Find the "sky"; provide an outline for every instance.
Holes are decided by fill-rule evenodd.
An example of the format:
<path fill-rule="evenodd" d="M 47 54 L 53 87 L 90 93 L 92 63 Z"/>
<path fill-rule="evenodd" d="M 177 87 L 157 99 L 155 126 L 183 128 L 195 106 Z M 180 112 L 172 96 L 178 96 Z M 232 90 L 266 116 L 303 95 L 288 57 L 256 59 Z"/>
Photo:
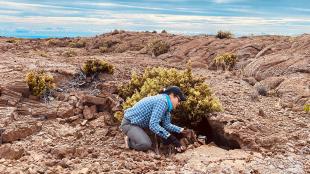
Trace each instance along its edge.
<path fill-rule="evenodd" d="M 310 0 L 198 0 L 116 0 L 112 1 L 94 0 L 14 0 L 7 1 L 0 0 L 0 36 L 31 38 L 64 37 L 89 36 L 93 36 L 112 31 L 115 29 L 134 31 L 158 31 L 165 30 L 170 33 L 190 35 L 205 34 L 215 34 L 220 30 L 229 31 L 237 36 L 250 35 L 264 35 L 268 34 L 285 35 L 299 35 L 305 33 L 310 33 Z"/>

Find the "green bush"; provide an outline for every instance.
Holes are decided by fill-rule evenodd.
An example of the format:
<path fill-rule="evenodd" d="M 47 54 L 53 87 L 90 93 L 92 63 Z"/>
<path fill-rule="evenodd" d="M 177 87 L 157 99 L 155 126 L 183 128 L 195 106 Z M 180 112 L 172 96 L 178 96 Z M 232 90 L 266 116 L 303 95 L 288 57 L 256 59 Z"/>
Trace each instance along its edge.
<path fill-rule="evenodd" d="M 136 73 L 133 73 L 130 82 L 119 87 L 118 93 L 125 101 L 122 106 L 124 110 L 132 106 L 137 102 L 143 98 L 147 96 L 154 95 L 158 94 L 163 88 L 173 85 L 179 86 L 184 92 L 187 97 L 186 101 L 181 103 L 181 105 L 174 112 L 175 116 L 173 120 L 180 124 L 188 126 L 194 125 L 199 122 L 206 117 L 208 113 L 219 111 L 223 111 L 221 105 L 217 98 L 212 95 L 211 91 L 208 86 L 204 81 L 204 78 L 195 76 L 193 75 L 190 66 L 185 70 L 179 70 L 171 68 L 172 69 L 157 67 L 159 68 L 146 68 L 143 74 L 138 76 Z M 116 118 L 120 120 L 122 119 L 122 114 L 118 112 L 115 115 Z"/>
<path fill-rule="evenodd" d="M 104 73 L 113 74 L 114 70 L 114 66 L 109 63 L 103 60 L 96 59 L 94 60 L 88 60 L 83 64 L 82 68 L 82 72 L 88 76 L 89 76 L 100 73 Z"/>
<path fill-rule="evenodd" d="M 55 85 L 53 76 L 49 74 L 42 70 L 37 70 L 39 71 L 31 71 L 26 74 L 26 79 L 25 77 L 26 82 L 28 85 L 31 93 L 35 96 L 40 96 L 49 91 L 55 88 Z"/>
<path fill-rule="evenodd" d="M 216 36 L 217 38 L 222 39 L 229 39 L 233 37 L 233 34 L 231 32 L 227 31 L 218 31 L 217 35 Z"/>
<path fill-rule="evenodd" d="M 160 40 L 156 40 L 147 45 L 147 52 L 153 56 L 155 56 L 156 57 L 160 55 L 168 52 L 170 47 L 169 44 L 164 41 Z"/>
<path fill-rule="evenodd" d="M 305 109 L 303 110 L 307 113 L 310 113 L 310 104 L 305 104 L 303 109 Z"/>
<path fill-rule="evenodd" d="M 217 56 L 213 59 L 213 65 L 217 67 L 217 70 L 220 66 L 223 70 L 229 70 L 233 68 L 237 60 L 237 56 L 231 53 L 224 53 L 224 54 Z"/>

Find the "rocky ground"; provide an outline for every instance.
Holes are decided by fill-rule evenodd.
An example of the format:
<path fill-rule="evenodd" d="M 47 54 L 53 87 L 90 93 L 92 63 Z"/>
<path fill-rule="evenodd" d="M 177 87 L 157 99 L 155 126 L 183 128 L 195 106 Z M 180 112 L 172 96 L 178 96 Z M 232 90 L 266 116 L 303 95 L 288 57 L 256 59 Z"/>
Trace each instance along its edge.
<path fill-rule="evenodd" d="M 302 35 L 297 37 L 275 36 L 258 36 L 227 39 L 218 39 L 213 36 L 181 36 L 164 33 L 130 32 L 115 32 L 90 38 L 39 39 L 35 40 L 8 38 L 0 38 L 0 76 L 1 80 L 0 85 L 0 123 L 2 144 L 0 148 L 0 173 L 252 173 L 310 173 L 310 115 L 303 110 L 303 105 L 310 102 L 310 35 Z M 119 109 L 120 98 L 113 93 L 117 85 L 128 80 L 132 70 L 140 72 L 147 66 L 162 66 L 184 69 L 187 60 L 192 60 L 193 73 L 207 77 L 206 81 L 220 100 L 225 110 L 224 112 L 212 114 L 207 118 L 214 136 L 211 143 L 196 148 L 192 148 L 181 154 L 157 155 L 151 151 L 146 153 L 125 149 L 122 135 L 118 128 L 118 123 L 111 118 L 113 112 Z M 30 95 L 24 81 L 25 73 L 35 68 L 41 68 L 53 74 L 60 89 L 55 94 L 52 101 L 47 103 Z M 90 58 L 106 59 L 116 67 L 115 75 L 101 75 L 99 81 L 86 83 L 83 87 L 77 85 L 79 81 L 74 80 L 83 62 Z M 215 56 L 227 52 L 234 52 L 238 57 L 237 63 L 231 71 L 216 70 L 212 64 L 212 60 Z M 156 57 L 148 53 L 145 48 L 148 42 L 156 39 L 164 40 L 171 45 L 169 52 Z M 103 51 L 101 45 L 109 44 Z M 83 42 L 82 46 L 71 44 Z"/>

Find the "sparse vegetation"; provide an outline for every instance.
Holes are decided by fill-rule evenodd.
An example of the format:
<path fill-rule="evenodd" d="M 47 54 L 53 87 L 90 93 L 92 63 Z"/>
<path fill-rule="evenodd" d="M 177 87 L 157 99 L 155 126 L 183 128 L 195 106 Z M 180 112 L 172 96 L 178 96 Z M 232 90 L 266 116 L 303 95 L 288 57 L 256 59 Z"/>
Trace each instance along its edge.
<path fill-rule="evenodd" d="M 167 31 L 166 30 L 162 30 L 161 33 L 167 33 Z"/>
<path fill-rule="evenodd" d="M 100 48 L 99 46 L 99 50 L 101 53 L 105 53 L 108 52 L 108 48 L 105 46 L 101 46 Z"/>
<path fill-rule="evenodd" d="M 114 45 L 116 45 L 120 43 L 120 41 L 118 40 L 100 40 L 99 42 L 95 44 L 94 48 L 100 49 L 98 50 L 102 53 L 104 53 L 113 52 L 115 48 L 114 49 Z"/>
<path fill-rule="evenodd" d="M 19 39 L 12 39 L 5 41 L 8 43 L 14 43 L 15 44 L 16 43 L 17 44 L 21 42 L 21 40 Z"/>
<path fill-rule="evenodd" d="M 227 31 L 218 31 L 217 35 L 216 36 L 217 38 L 222 39 L 229 39 L 233 37 L 233 34 L 231 32 Z"/>
<path fill-rule="evenodd" d="M 114 66 L 107 62 L 103 60 L 96 59 L 94 60 L 88 60 L 83 64 L 82 68 L 82 72 L 88 76 L 94 75 L 100 73 L 104 73 L 113 74 L 114 72 Z"/>
<path fill-rule="evenodd" d="M 62 55 L 66 57 L 72 57 L 77 56 L 77 53 L 76 52 L 72 50 L 69 50 L 62 53 Z"/>
<path fill-rule="evenodd" d="M 233 68 L 237 60 L 237 56 L 235 54 L 229 53 L 224 53 L 224 54 L 217 56 L 213 59 L 213 63 L 217 68 L 218 70 L 219 68 L 220 67 L 224 70 L 229 70 Z"/>
<path fill-rule="evenodd" d="M 53 46 L 64 47 L 68 45 L 67 41 L 66 41 L 59 39 L 49 39 L 46 43 L 46 45 L 51 46 Z"/>
<path fill-rule="evenodd" d="M 138 75 L 135 73 L 132 74 L 131 81 L 123 86 L 119 87 L 119 95 L 126 100 L 122 105 L 124 110 L 132 106 L 141 99 L 147 96 L 158 94 L 163 88 L 168 86 L 175 85 L 180 87 L 184 92 L 187 96 L 187 100 L 180 105 L 178 109 L 174 112 L 176 116 L 175 121 L 183 125 L 189 126 L 193 125 L 197 123 L 202 119 L 207 117 L 208 113 L 218 111 L 222 111 L 221 105 L 217 98 L 213 96 L 209 87 L 204 81 L 202 77 L 193 76 L 192 71 L 190 66 L 188 66 L 187 70 L 182 70 L 163 68 L 160 67 L 156 68 L 147 68 L 142 75 Z M 122 113 L 119 112 L 114 115 L 118 120 L 122 119 Z"/>
<path fill-rule="evenodd" d="M 70 42 L 68 46 L 72 48 L 82 48 L 86 46 L 86 41 L 84 40 L 79 40 L 75 42 L 75 41 Z"/>
<path fill-rule="evenodd" d="M 39 70 L 35 71 L 31 71 L 26 74 L 26 79 L 25 77 L 26 83 L 27 83 L 32 94 L 32 95 L 36 96 L 40 96 L 43 95 L 51 90 L 55 88 L 55 85 L 53 76 L 49 74 L 42 70 Z"/>
<path fill-rule="evenodd" d="M 303 109 L 305 109 L 303 110 L 307 113 L 310 113 L 310 104 L 305 104 Z"/>
<path fill-rule="evenodd" d="M 115 35 L 121 33 L 116 29 L 110 33 L 113 35 Z"/>
<path fill-rule="evenodd" d="M 160 55 L 168 52 L 170 48 L 169 44 L 167 42 L 160 40 L 156 40 L 154 41 L 149 44 L 148 44 L 147 48 L 147 52 L 153 56 L 157 57 L 158 56 Z"/>

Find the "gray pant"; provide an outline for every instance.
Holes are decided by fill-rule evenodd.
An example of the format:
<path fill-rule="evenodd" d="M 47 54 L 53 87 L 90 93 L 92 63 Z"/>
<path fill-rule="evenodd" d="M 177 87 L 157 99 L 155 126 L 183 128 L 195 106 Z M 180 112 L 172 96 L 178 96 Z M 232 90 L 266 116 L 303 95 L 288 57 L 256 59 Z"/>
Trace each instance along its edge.
<path fill-rule="evenodd" d="M 128 136 L 129 140 L 128 144 L 130 148 L 132 148 L 140 151 L 144 151 L 148 150 L 152 148 L 152 142 L 150 138 L 144 130 L 140 127 L 136 125 L 131 124 L 130 121 L 124 118 L 123 118 L 122 122 L 120 126 L 121 131 Z"/>

